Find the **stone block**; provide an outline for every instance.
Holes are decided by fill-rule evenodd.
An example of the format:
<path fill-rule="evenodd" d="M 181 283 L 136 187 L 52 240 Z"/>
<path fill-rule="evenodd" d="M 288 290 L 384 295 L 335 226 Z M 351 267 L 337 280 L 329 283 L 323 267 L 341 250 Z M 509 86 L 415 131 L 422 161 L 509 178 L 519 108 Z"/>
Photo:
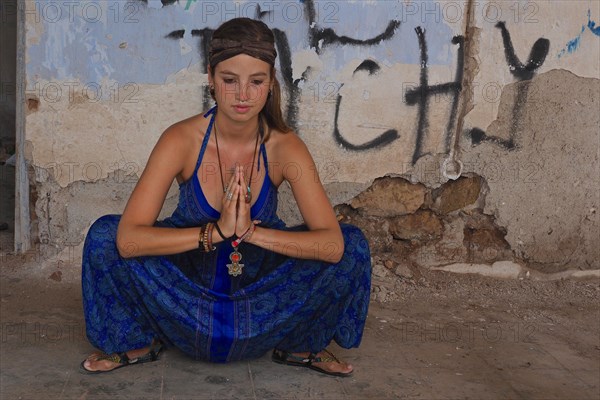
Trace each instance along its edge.
<path fill-rule="evenodd" d="M 434 213 L 428 210 L 420 210 L 413 214 L 406 215 L 395 217 L 390 220 L 389 230 L 394 239 L 402 240 L 421 241 L 435 239 L 441 237 L 443 230 L 443 224 L 439 217 Z"/>
<path fill-rule="evenodd" d="M 467 256 L 467 250 L 464 245 L 464 230 L 465 224 L 462 218 L 456 216 L 445 221 L 441 238 L 433 243 L 433 241 L 427 242 L 416 248 L 410 253 L 409 260 L 419 267 L 428 267 L 444 265 L 454 263 L 463 262 Z"/>
<path fill-rule="evenodd" d="M 449 181 L 433 192 L 434 200 L 432 209 L 442 214 L 446 214 L 466 207 L 475 203 L 479 196 L 481 188 L 481 181 L 479 177 L 462 177 L 454 181 Z"/>
<path fill-rule="evenodd" d="M 427 190 L 425 186 L 421 184 L 413 184 L 403 178 L 384 177 L 375 180 L 371 186 L 352 200 L 350 204 L 353 208 L 359 209 L 362 213 L 373 216 L 388 217 L 413 213 L 423 205 Z"/>
<path fill-rule="evenodd" d="M 493 216 L 487 215 L 478 211 L 464 215 L 465 224 L 464 231 L 464 244 L 468 251 L 468 255 L 467 259 L 469 263 L 482 262 L 487 263 L 499 260 L 512 258 L 512 251 L 509 244 L 505 239 L 506 234 L 506 230 L 495 223 Z"/>
<path fill-rule="evenodd" d="M 363 232 L 368 240 L 371 251 L 373 254 L 384 251 L 389 251 L 390 247 L 393 243 L 393 237 L 389 234 L 388 221 L 380 218 L 363 215 L 348 205 L 342 204 L 334 207 L 339 223 L 348 223 L 359 227 Z"/>

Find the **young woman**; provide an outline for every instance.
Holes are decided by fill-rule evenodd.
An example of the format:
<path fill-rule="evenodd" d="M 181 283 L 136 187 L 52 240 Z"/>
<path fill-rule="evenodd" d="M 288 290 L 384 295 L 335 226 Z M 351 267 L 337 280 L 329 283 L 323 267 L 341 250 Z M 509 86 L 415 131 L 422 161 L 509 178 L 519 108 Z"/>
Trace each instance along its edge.
<path fill-rule="evenodd" d="M 338 376 L 348 376 L 354 367 L 339 360 L 324 348 L 333 340 L 345 348 L 357 347 L 361 340 L 369 302 L 371 265 L 368 243 L 359 228 L 345 224 L 340 225 L 316 173 L 315 164 L 304 143 L 283 121 L 280 106 L 280 88 L 274 72 L 276 53 L 273 33 L 264 23 L 245 18 L 229 20 L 214 32 L 209 53 L 209 85 L 216 106 L 207 112 L 176 123 L 163 133 L 156 145 L 122 215 L 105 215 L 94 222 L 87 235 L 83 253 L 82 287 L 87 336 L 92 344 L 103 351 L 94 353 L 81 363 L 81 372 L 100 373 L 136 363 L 156 360 L 163 346 L 175 346 L 195 359 L 222 362 L 260 357 L 273 348 L 272 361 L 299 366 Z M 278 186 L 287 179 L 305 223 L 297 227 L 287 227 L 276 215 Z M 178 206 L 171 216 L 161 221 L 157 220 L 173 178 L 178 180 L 180 193 Z"/>

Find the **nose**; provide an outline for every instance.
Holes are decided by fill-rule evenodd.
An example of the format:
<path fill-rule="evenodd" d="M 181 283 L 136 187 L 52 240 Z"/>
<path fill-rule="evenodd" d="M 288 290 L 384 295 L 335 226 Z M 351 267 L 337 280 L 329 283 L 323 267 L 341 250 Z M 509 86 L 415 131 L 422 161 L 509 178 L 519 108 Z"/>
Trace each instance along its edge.
<path fill-rule="evenodd" d="M 241 102 L 247 102 L 251 97 L 248 92 L 249 87 L 248 83 L 241 83 L 239 84 L 238 95 L 238 100 Z"/>

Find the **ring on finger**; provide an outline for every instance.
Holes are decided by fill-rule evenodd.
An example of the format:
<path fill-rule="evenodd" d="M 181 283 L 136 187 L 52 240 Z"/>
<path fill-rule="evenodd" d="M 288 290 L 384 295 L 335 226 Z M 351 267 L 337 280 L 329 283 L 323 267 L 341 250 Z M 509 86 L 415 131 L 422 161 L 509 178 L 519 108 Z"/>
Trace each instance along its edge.
<path fill-rule="evenodd" d="M 232 200 L 233 196 L 233 193 L 231 192 L 227 192 L 226 197 L 227 200 Z"/>

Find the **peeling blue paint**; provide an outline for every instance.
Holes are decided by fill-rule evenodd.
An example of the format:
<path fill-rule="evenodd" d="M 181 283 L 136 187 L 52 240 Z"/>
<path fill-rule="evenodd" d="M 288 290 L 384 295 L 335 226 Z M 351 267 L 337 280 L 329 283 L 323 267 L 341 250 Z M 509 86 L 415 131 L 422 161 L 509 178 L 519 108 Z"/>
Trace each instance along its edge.
<path fill-rule="evenodd" d="M 600 26 L 596 27 L 596 23 L 595 22 L 591 20 L 591 11 L 592 10 L 588 9 L 588 22 L 587 26 L 590 30 L 593 33 L 598 36 L 600 36 Z"/>
<path fill-rule="evenodd" d="M 257 3 L 222 1 L 206 2 L 182 0 L 166 8 L 162 0 L 120 1 L 91 0 L 84 2 L 51 2 L 36 0 L 35 6 L 39 13 L 44 30 L 37 43 L 28 48 L 27 76 L 47 80 L 79 81 L 83 84 L 106 82 L 124 85 L 131 82 L 141 84 L 162 84 L 172 75 L 200 62 L 199 39 L 190 35 L 193 29 L 216 28 L 225 20 L 237 16 L 255 17 Z M 430 65 L 451 65 L 456 62 L 454 47 L 447 45 L 456 33 L 440 16 L 442 8 L 438 1 L 424 0 L 418 13 L 412 13 L 402 1 L 381 1 L 376 6 L 368 2 L 349 2 L 345 1 L 315 2 L 318 8 L 317 26 L 333 29 L 337 34 L 364 40 L 379 35 L 392 20 L 400 20 L 401 24 L 391 39 L 370 46 L 328 45 L 320 55 L 328 68 L 327 75 L 341 70 L 354 60 L 376 59 L 381 65 L 406 64 L 419 65 L 419 46 L 413 30 L 419 25 L 426 32 Z M 271 11 L 264 19 L 269 26 L 286 32 L 292 54 L 308 49 L 308 27 L 304 2 L 300 0 L 272 2 Z M 182 30 L 186 33 L 181 39 L 175 40 L 165 38 L 173 30 Z M 59 9 L 60 15 L 51 21 L 50 12 Z M 94 12 L 100 9 L 100 15 L 95 21 Z M 217 9 L 219 13 L 208 12 Z"/>
<path fill-rule="evenodd" d="M 567 50 L 568 53 L 572 53 L 578 49 L 580 45 L 581 41 L 581 35 L 585 30 L 585 26 L 582 26 L 582 28 L 580 34 L 575 38 L 569 41 L 566 46 Z"/>
<path fill-rule="evenodd" d="M 563 49 L 558 53 L 557 57 L 560 58 L 567 54 L 572 54 L 580 48 L 581 44 L 582 37 L 587 27 L 595 36 L 600 36 L 600 26 L 596 26 L 595 22 L 591 20 L 591 11 L 592 10 L 588 9 L 588 20 L 587 25 L 583 25 L 579 34 L 574 38 L 568 41 Z"/>
<path fill-rule="evenodd" d="M 185 8 L 186 11 L 190 9 L 192 3 L 198 1 L 196 0 L 187 0 L 187 2 Z"/>

